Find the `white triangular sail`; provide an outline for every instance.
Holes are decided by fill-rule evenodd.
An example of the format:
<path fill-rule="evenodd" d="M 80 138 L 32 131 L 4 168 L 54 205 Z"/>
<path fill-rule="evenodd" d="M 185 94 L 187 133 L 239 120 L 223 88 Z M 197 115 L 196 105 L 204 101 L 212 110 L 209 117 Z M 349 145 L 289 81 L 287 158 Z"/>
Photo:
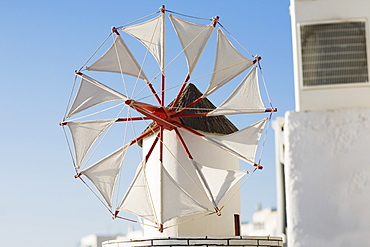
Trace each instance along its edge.
<path fill-rule="evenodd" d="M 145 81 L 149 81 L 148 80 L 144 72 L 127 46 L 120 35 L 117 35 L 114 42 L 108 50 L 95 62 L 91 65 L 86 68 L 87 70 L 92 71 L 98 71 L 118 73 L 124 74 L 132 76 L 137 77 Z"/>
<path fill-rule="evenodd" d="M 168 15 L 179 38 L 181 44 L 185 54 L 188 66 L 188 74 L 191 75 L 210 37 L 215 27 L 212 24 L 208 25 L 202 25 L 193 23 L 182 19 L 172 15 Z"/>
<path fill-rule="evenodd" d="M 169 175 L 167 171 L 163 167 L 163 174 L 162 178 L 163 182 L 163 210 L 162 215 L 163 219 L 163 223 L 173 218 L 191 215 L 201 213 L 208 212 L 207 208 L 199 203 L 194 199 L 180 187 L 178 183 Z"/>
<path fill-rule="evenodd" d="M 211 80 L 206 90 L 203 95 L 205 97 L 212 93 L 225 84 L 244 71 L 253 65 L 253 61 L 247 58 L 238 51 L 230 42 L 220 28 L 218 30 L 218 37 L 217 42 L 216 57 L 214 65 L 214 69 Z"/>
<path fill-rule="evenodd" d="M 225 195 L 243 176 L 247 174 L 246 171 L 218 169 L 205 166 L 198 163 L 194 161 L 198 171 L 204 179 L 204 186 L 208 188 L 210 193 L 209 196 L 210 201 L 214 201 L 217 207 L 220 201 Z"/>
<path fill-rule="evenodd" d="M 147 180 L 146 175 L 145 163 L 142 161 L 138 168 L 136 175 L 128 189 L 119 206 L 116 211 L 124 211 L 132 213 L 140 217 L 150 221 L 154 223 L 158 223 L 157 216 L 155 212 L 152 199 Z"/>
<path fill-rule="evenodd" d="M 266 118 L 250 126 L 238 131 L 228 135 L 220 136 L 203 136 L 202 138 L 207 141 L 211 142 L 241 159 L 253 165 L 255 164 L 255 156 L 258 144 L 260 138 L 266 122 L 268 118 Z"/>
<path fill-rule="evenodd" d="M 235 90 L 223 103 L 214 110 L 208 113 L 207 116 L 224 115 L 237 114 L 252 113 L 256 113 L 265 112 L 266 108 L 263 103 L 261 97 L 258 83 L 258 79 L 257 66 L 254 66 L 251 70 Z"/>
<path fill-rule="evenodd" d="M 108 102 L 121 100 L 124 101 L 128 99 L 125 95 L 123 95 L 112 89 L 89 77 L 85 75 L 79 75 L 81 78 L 81 82 L 73 103 L 66 117 L 68 118 L 77 113 L 96 105 Z"/>
<path fill-rule="evenodd" d="M 78 122 L 68 122 L 67 125 L 71 133 L 72 138 L 74 146 L 75 156 L 76 161 L 75 165 L 77 169 L 79 169 L 87 153 L 91 147 L 100 135 L 109 127 L 115 122 L 115 119 L 108 119 L 106 120 L 97 120 Z"/>
<path fill-rule="evenodd" d="M 145 22 L 135 25 L 126 27 L 122 27 L 121 30 L 131 35 L 137 39 L 150 51 L 157 61 L 161 69 L 165 68 L 164 67 L 164 39 L 163 35 L 164 31 L 163 27 L 164 23 L 164 14 L 159 15 L 159 16 Z"/>
<path fill-rule="evenodd" d="M 109 206 L 112 207 L 112 200 L 114 189 L 115 183 L 119 172 L 128 147 L 130 145 L 125 145 L 106 157 L 96 163 L 90 167 L 80 172 L 84 175 L 93 183 Z"/>

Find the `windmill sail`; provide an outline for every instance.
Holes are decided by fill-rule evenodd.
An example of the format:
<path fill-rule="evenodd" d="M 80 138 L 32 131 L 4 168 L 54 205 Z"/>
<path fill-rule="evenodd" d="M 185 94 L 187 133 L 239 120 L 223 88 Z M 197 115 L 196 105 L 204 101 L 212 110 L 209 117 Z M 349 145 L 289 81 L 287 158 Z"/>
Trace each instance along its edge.
<path fill-rule="evenodd" d="M 255 164 L 255 156 L 258 144 L 260 138 L 267 119 L 264 119 L 250 126 L 231 134 L 223 136 L 203 136 L 202 138 L 207 141 L 211 142 L 241 159 L 253 165 Z"/>
<path fill-rule="evenodd" d="M 87 153 L 91 147 L 100 135 L 115 122 L 115 119 L 110 119 L 106 120 L 97 120 L 78 122 L 72 122 L 66 123 L 71 133 L 73 141 L 75 153 L 76 163 L 75 165 L 77 169 L 79 169 Z"/>
<path fill-rule="evenodd" d="M 148 220 L 155 223 L 159 221 L 156 214 L 151 196 L 150 190 L 148 185 L 146 172 L 145 169 L 145 164 L 143 161 L 139 166 L 136 174 L 134 179 L 128 189 L 120 204 L 117 208 L 117 211 L 123 211 L 130 212 L 140 217 Z"/>
<path fill-rule="evenodd" d="M 164 195 L 163 199 L 164 205 L 163 223 L 173 218 L 175 218 L 189 215 L 207 212 L 209 210 L 204 206 L 202 205 L 194 199 L 186 192 L 182 189 L 179 185 L 168 173 L 164 168 L 163 187 L 165 190 L 163 194 Z"/>
<path fill-rule="evenodd" d="M 101 194 L 104 199 L 111 208 L 112 206 L 112 200 L 113 192 L 116 180 L 119 172 L 128 147 L 130 145 L 125 145 L 106 157 L 85 170 L 81 171 L 81 175 L 82 174 L 89 178 Z"/>
<path fill-rule="evenodd" d="M 79 75 L 81 78 L 81 83 L 73 103 L 66 117 L 68 118 L 75 114 L 85 110 L 93 106 L 104 103 L 114 101 L 120 101 L 118 100 L 124 101 L 128 99 L 125 95 L 121 94 L 114 90 L 83 74 L 84 75 Z"/>
<path fill-rule="evenodd" d="M 148 81 L 147 77 L 131 52 L 125 43 L 120 35 L 117 35 L 114 42 L 108 50 L 98 60 L 85 69 L 92 71 L 98 71 L 118 73 L 124 74 L 136 77 L 141 79 L 145 81 Z"/>
<path fill-rule="evenodd" d="M 248 173 L 246 171 L 232 170 L 217 169 L 205 166 L 198 163 L 194 161 L 194 164 L 197 168 L 198 174 L 204 178 L 203 182 L 205 187 L 209 188 L 209 194 L 208 194 L 210 201 L 214 201 L 216 207 L 225 195 L 242 177 Z"/>
<path fill-rule="evenodd" d="M 265 112 L 266 108 L 263 103 L 261 98 L 258 81 L 257 71 L 257 67 L 255 65 L 235 90 L 223 103 L 214 110 L 208 113 L 207 116 L 236 114 L 253 113 Z"/>
<path fill-rule="evenodd" d="M 146 22 L 131 26 L 121 28 L 121 30 L 131 35 L 140 41 L 152 54 L 157 61 L 161 69 L 165 68 L 164 67 L 164 35 L 163 37 L 164 29 L 164 16 L 163 14 Z"/>
<path fill-rule="evenodd" d="M 247 58 L 240 53 L 230 42 L 220 28 L 218 31 L 218 37 L 217 44 L 216 57 L 214 65 L 214 69 L 212 77 L 207 89 L 202 96 L 205 97 L 209 95 L 231 80 L 238 75 L 253 65 L 253 61 Z"/>
<path fill-rule="evenodd" d="M 159 198 L 158 196 L 153 196 L 153 191 L 150 190 L 150 187 L 156 187 L 156 185 L 151 185 L 150 179 L 147 178 L 148 174 L 146 170 L 146 166 L 142 163 L 135 177 L 133 182 L 117 210 L 120 211 L 127 211 L 135 214 L 154 223 L 160 223 L 162 224 L 174 218 L 200 213 L 207 212 L 207 208 L 203 206 L 195 200 L 186 192 L 182 189 L 168 173 L 165 169 L 163 169 L 162 184 L 163 194 L 163 198 Z M 162 201 L 159 204 L 158 200 Z"/>
<path fill-rule="evenodd" d="M 186 57 L 188 68 L 188 74 L 191 75 L 193 71 L 196 66 L 199 59 L 215 27 L 211 24 L 207 25 L 201 25 L 186 21 L 173 15 L 168 15 L 171 21 L 178 36 Z"/>

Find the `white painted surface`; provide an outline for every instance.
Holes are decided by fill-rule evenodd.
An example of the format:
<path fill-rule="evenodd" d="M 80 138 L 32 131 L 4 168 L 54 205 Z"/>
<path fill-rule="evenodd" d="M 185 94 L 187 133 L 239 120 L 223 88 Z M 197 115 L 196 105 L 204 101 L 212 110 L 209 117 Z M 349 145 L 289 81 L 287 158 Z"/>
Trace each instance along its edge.
<path fill-rule="evenodd" d="M 301 58 L 300 35 L 299 29 L 301 25 L 351 21 L 366 21 L 367 55 L 369 64 L 370 47 L 369 43 L 370 27 L 369 23 L 370 15 L 370 1 L 364 0 L 291 0 L 290 10 L 292 27 L 292 37 L 294 68 L 295 94 L 295 103 L 297 111 L 315 110 L 326 110 L 348 108 L 370 107 L 370 102 L 369 98 L 370 92 L 370 83 L 344 84 L 305 87 L 303 86 Z"/>
<path fill-rule="evenodd" d="M 155 228 L 144 226 L 144 237 L 169 237 L 192 236 L 233 236 L 235 232 L 234 229 L 234 214 L 240 214 L 240 196 L 238 191 L 225 206 L 222 210 L 222 215 L 218 216 L 215 214 L 209 216 L 195 215 L 196 219 L 194 219 L 194 215 L 173 219 L 166 223 L 164 227 L 175 225 L 177 226 L 166 229 L 161 233 Z M 198 136 L 181 131 L 183 137 L 194 159 L 201 164 L 211 167 L 221 169 L 229 169 L 234 170 L 239 169 L 239 159 L 208 142 L 204 141 Z M 173 133 L 165 132 L 165 144 L 172 150 L 173 156 L 168 155 L 164 157 L 166 168 L 171 175 L 175 180 L 182 179 L 190 179 L 184 173 L 177 163 L 178 161 L 182 164 L 187 164 L 188 158 L 180 142 L 174 140 L 178 137 Z M 193 192 L 198 190 L 194 187 L 191 191 L 198 202 L 207 205 L 208 199 L 201 193 L 197 195 Z M 154 139 L 154 135 L 145 139 L 143 143 L 143 150 L 145 154 L 148 151 Z M 223 205 L 230 197 L 234 193 L 237 185 L 221 200 L 220 205 Z M 160 198 L 160 184 L 157 182 L 158 186 L 156 192 L 152 198 Z M 159 172 L 154 170 L 152 179 L 159 182 Z M 150 159 L 154 160 L 158 159 L 157 153 L 155 148 Z M 147 167 L 152 166 L 149 159 Z"/>
<path fill-rule="evenodd" d="M 370 109 L 349 110 L 314 112 L 290 112 L 286 113 L 284 130 L 285 136 L 285 168 L 287 208 L 288 247 L 308 247 L 317 246 L 334 247 L 347 246 L 366 247 L 370 245 L 370 216 L 369 212 L 370 196 Z"/>

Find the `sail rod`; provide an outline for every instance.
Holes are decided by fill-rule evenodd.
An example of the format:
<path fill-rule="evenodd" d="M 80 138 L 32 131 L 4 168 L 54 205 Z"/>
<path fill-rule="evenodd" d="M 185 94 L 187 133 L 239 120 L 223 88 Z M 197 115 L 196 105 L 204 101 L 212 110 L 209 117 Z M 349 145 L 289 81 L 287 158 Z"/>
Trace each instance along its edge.
<path fill-rule="evenodd" d="M 173 117 L 194 117 L 205 116 L 210 112 L 199 112 L 201 113 L 186 114 L 181 114 L 177 113 L 173 115 L 170 116 Z"/>
<path fill-rule="evenodd" d="M 153 86 L 150 82 L 147 82 L 147 84 L 149 88 L 159 104 L 161 104 L 161 101 L 158 95 Z"/>
<path fill-rule="evenodd" d="M 160 171 L 160 175 L 159 179 L 160 185 L 160 210 L 159 214 L 160 221 L 159 232 L 163 233 L 163 215 L 162 213 L 164 208 L 163 201 L 164 196 L 163 181 L 163 148 L 164 142 L 163 144 L 164 138 L 164 128 L 165 127 L 161 126 L 159 135 L 160 135 L 160 157 L 159 156 L 160 162 L 160 168 L 159 166 Z"/>
<path fill-rule="evenodd" d="M 150 129 L 149 129 L 138 137 L 130 142 L 130 146 L 134 144 L 144 138 L 150 134 L 154 131 L 158 129 L 159 127 L 160 126 L 156 126 L 154 127 Z"/>
<path fill-rule="evenodd" d="M 211 192 L 211 190 L 203 174 L 199 169 L 199 168 L 195 163 L 191 154 L 186 144 L 181 135 L 177 129 L 175 129 L 175 131 L 180 142 L 188 156 L 188 157 L 192 162 L 192 163 L 204 185 L 208 193 L 212 203 L 218 215 L 219 212 L 216 201 L 215 200 Z"/>
<path fill-rule="evenodd" d="M 152 145 L 145 158 L 145 162 L 147 162 L 155 147 L 160 137 L 159 135 L 161 134 L 159 133 L 158 132 L 157 136 L 154 141 Z"/>
<path fill-rule="evenodd" d="M 162 54 L 161 63 L 162 81 L 161 90 L 161 106 L 164 106 L 165 102 L 164 103 L 165 91 L 165 51 L 166 43 L 165 45 L 166 34 L 166 18 L 164 18 L 165 12 L 165 7 L 163 4 L 161 8 L 160 7 L 160 12 L 161 10 L 163 16 L 162 29 L 162 38 L 161 36 L 162 41 L 162 45 L 161 50 Z"/>
<path fill-rule="evenodd" d="M 181 117 L 179 118 L 186 117 L 193 117 L 206 116 L 210 113 L 208 112 L 199 112 L 201 113 L 185 114 L 181 114 L 177 113 L 173 115 L 170 116 L 172 117 Z M 278 109 L 276 108 L 268 108 L 267 110 L 266 108 L 264 112 L 277 112 Z M 248 112 L 251 113 L 260 113 L 260 111 L 256 112 Z"/>
<path fill-rule="evenodd" d="M 178 130 L 179 129 L 175 129 L 176 134 L 179 140 L 185 151 L 188 156 L 189 159 L 193 159 L 193 158 L 188 148 L 185 143 L 185 142 L 182 137 Z"/>
<path fill-rule="evenodd" d="M 200 97 L 199 98 L 195 100 L 191 103 L 177 112 L 177 114 L 179 114 L 187 110 L 191 107 L 197 103 L 204 98 L 202 96 Z"/>
<path fill-rule="evenodd" d="M 188 74 L 183 83 L 173 103 L 170 109 L 170 110 L 174 110 L 173 109 L 177 104 L 183 91 L 184 90 L 186 85 L 190 78 L 190 75 Z"/>
<path fill-rule="evenodd" d="M 165 91 L 165 76 L 163 71 L 161 79 L 161 100 L 160 104 L 163 108 L 164 105 Z"/>
<path fill-rule="evenodd" d="M 118 122 L 132 121 L 143 120 L 149 120 L 152 118 L 146 117 L 134 117 L 132 118 L 119 118 L 115 121 Z"/>

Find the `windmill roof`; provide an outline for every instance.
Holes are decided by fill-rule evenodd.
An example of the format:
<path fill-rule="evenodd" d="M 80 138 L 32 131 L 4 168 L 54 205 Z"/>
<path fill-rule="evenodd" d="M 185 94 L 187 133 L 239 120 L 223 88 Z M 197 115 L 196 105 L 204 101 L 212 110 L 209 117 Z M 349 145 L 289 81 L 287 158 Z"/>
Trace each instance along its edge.
<path fill-rule="evenodd" d="M 221 134 L 230 134 L 238 131 L 237 127 L 227 118 L 224 116 L 197 116 L 195 117 L 185 117 L 180 119 L 183 124 L 188 127 L 196 130 L 208 133 Z M 175 107 L 177 111 L 185 107 L 203 95 L 202 94 L 195 85 L 190 83 L 184 90 L 179 99 Z M 183 112 L 183 114 L 191 114 L 198 113 L 207 112 L 211 111 L 216 108 L 207 98 L 204 98 L 198 102 L 190 109 Z M 144 132 L 149 128 L 154 126 L 154 122 L 146 128 Z M 174 102 L 172 101 L 167 107 L 171 106 Z M 139 142 L 140 147 L 142 142 Z"/>

